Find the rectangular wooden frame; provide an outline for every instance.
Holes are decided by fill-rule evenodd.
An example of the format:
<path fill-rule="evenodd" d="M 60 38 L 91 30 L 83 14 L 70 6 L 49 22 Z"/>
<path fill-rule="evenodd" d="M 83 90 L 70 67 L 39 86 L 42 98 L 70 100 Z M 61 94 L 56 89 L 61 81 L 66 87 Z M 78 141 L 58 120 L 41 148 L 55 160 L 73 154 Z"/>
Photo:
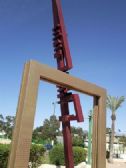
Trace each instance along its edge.
<path fill-rule="evenodd" d="M 34 119 L 36 107 L 36 103 L 37 95 L 38 91 L 39 81 L 42 80 L 71 89 L 94 97 L 94 114 L 93 121 L 94 119 L 93 129 L 92 152 L 92 168 L 105 168 L 106 166 L 106 134 L 105 136 L 106 128 L 106 115 L 105 111 L 106 101 L 106 93 L 105 89 L 102 88 L 90 83 L 83 80 L 81 80 L 70 75 L 62 72 L 53 68 L 51 68 L 46 65 L 41 64 L 35 61 L 29 61 L 29 62 L 25 64 L 24 73 L 23 75 L 22 82 L 17 110 L 15 126 L 13 134 L 13 138 L 11 146 L 11 150 L 9 159 L 8 164 L 8 168 L 27 168 L 28 166 L 30 147 L 32 136 L 32 132 L 34 123 Z"/>

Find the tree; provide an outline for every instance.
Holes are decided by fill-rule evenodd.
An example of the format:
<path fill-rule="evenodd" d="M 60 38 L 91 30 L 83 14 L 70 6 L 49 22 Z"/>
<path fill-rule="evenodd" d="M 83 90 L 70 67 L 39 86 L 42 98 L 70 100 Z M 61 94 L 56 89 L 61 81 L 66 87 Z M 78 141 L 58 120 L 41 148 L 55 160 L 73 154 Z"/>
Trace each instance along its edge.
<path fill-rule="evenodd" d="M 3 131 L 4 127 L 4 118 L 2 114 L 0 114 L 0 131 Z"/>
<path fill-rule="evenodd" d="M 72 139 L 72 144 L 73 146 L 77 146 L 84 147 L 84 139 L 86 138 L 87 134 L 87 132 L 85 131 L 83 131 L 83 129 L 79 127 L 75 127 L 73 126 L 71 127 Z"/>
<path fill-rule="evenodd" d="M 4 131 L 5 132 L 7 137 L 10 138 L 12 138 L 12 131 L 14 126 L 15 118 L 14 116 L 9 116 L 3 117 L 2 113 L 1 115 L 0 113 L 0 131 Z"/>
<path fill-rule="evenodd" d="M 4 130 L 8 138 L 12 138 L 12 132 L 14 127 L 15 117 L 13 116 L 7 116 L 5 117 L 4 126 Z"/>
<path fill-rule="evenodd" d="M 78 127 L 77 128 L 73 126 L 71 127 L 71 131 L 73 135 L 76 134 L 80 137 L 83 137 L 84 136 L 84 132 L 82 128 Z"/>
<path fill-rule="evenodd" d="M 33 142 L 38 143 L 44 143 L 46 142 L 47 144 L 47 141 L 55 140 L 56 139 L 56 135 L 60 134 L 59 133 L 59 129 L 60 125 L 59 119 L 58 121 L 55 115 L 51 115 L 49 119 L 45 119 L 43 123 L 43 126 L 38 127 L 34 129 L 32 137 L 33 141 Z"/>
<path fill-rule="evenodd" d="M 108 96 L 107 99 L 107 108 L 111 110 L 112 114 L 111 117 L 112 122 L 111 129 L 111 133 L 110 148 L 110 153 L 109 160 L 107 160 L 111 163 L 113 163 L 113 147 L 114 139 L 115 127 L 116 113 L 117 110 L 121 105 L 124 101 L 125 100 L 124 96 L 118 97 Z"/>
<path fill-rule="evenodd" d="M 38 127 L 36 127 L 33 131 L 32 138 L 33 142 L 39 144 L 43 143 L 42 136 L 42 131 L 41 133 L 42 129 L 42 126 Z"/>
<path fill-rule="evenodd" d="M 59 119 L 58 121 L 55 115 L 50 116 L 50 119 L 49 120 L 47 119 L 46 118 L 42 127 L 42 134 L 44 139 L 56 140 L 55 139 L 57 134 L 58 134 L 60 125 Z"/>

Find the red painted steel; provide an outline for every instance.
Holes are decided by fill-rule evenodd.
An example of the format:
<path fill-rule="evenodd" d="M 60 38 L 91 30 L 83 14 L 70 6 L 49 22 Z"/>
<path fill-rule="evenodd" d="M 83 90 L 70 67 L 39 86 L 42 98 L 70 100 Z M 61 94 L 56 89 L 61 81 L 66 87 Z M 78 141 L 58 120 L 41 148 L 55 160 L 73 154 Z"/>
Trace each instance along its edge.
<path fill-rule="evenodd" d="M 53 42 L 54 40 L 53 46 L 54 44 L 55 51 L 54 55 L 57 60 L 58 68 L 59 70 L 64 71 L 70 70 L 72 67 L 72 62 L 69 48 L 66 32 L 65 28 L 64 21 L 62 13 L 60 0 L 52 0 L 53 12 L 54 26 L 53 33 L 54 37 Z"/>
<path fill-rule="evenodd" d="M 63 132 L 64 144 L 64 148 L 65 160 L 66 168 L 74 168 L 74 164 L 72 146 L 72 139 L 71 134 L 70 121 L 72 120 L 76 120 L 79 122 L 83 122 L 84 120 L 81 106 L 79 97 L 77 94 L 73 94 L 66 88 L 60 87 L 62 86 L 57 86 L 58 90 L 57 89 L 58 93 L 57 97 L 61 100 L 59 102 L 61 109 L 61 117 L 59 117 L 59 120 L 62 121 Z M 61 5 L 60 0 L 52 0 L 53 16 L 54 23 L 53 34 L 54 38 L 53 39 L 54 53 L 54 57 L 57 61 L 57 68 L 62 71 L 66 73 L 73 67 L 72 62 L 71 56 L 68 43 L 67 36 L 65 28 L 64 22 Z M 73 102 L 76 115 L 70 115 L 69 112 L 69 103 L 72 102 Z"/>

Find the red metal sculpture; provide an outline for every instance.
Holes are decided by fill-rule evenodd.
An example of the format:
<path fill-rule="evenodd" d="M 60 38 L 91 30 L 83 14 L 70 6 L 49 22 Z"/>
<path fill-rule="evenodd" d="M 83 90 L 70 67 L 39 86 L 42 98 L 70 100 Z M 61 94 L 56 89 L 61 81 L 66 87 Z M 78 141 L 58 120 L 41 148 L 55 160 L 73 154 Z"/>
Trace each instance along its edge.
<path fill-rule="evenodd" d="M 63 132 L 64 144 L 64 150 L 65 158 L 66 168 L 74 168 L 73 154 L 72 149 L 72 139 L 71 134 L 70 121 L 72 120 L 76 120 L 79 122 L 83 122 L 84 120 L 82 112 L 82 109 L 80 104 L 80 100 L 78 94 L 73 94 L 66 88 L 60 87 L 62 86 L 57 86 L 58 90 L 58 96 L 56 96 L 60 99 L 59 104 L 60 102 L 61 112 L 61 117 L 59 117 L 60 121 L 62 121 Z M 57 61 L 57 66 L 58 70 L 68 73 L 68 69 L 69 70 L 73 67 L 72 62 L 71 56 L 68 43 L 67 36 L 65 28 L 63 16 L 61 6 L 60 0 L 52 0 L 53 16 L 54 23 L 53 34 L 54 38 L 53 39 L 54 53 L 54 57 Z M 69 112 L 69 103 L 72 102 L 73 102 L 76 115 L 70 115 Z"/>

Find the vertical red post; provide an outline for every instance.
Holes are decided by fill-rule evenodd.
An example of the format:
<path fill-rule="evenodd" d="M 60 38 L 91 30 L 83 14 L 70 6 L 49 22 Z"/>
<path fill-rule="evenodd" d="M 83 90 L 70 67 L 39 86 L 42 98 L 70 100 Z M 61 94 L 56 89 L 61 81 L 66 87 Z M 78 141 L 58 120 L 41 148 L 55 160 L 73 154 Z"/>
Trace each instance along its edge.
<path fill-rule="evenodd" d="M 64 148 L 65 160 L 66 168 L 74 168 L 74 163 L 72 147 L 72 141 L 70 124 L 70 120 L 77 120 L 78 122 L 82 122 L 83 120 L 83 116 L 81 107 L 79 97 L 77 94 L 73 94 L 70 92 L 69 92 L 67 88 L 64 88 L 60 86 L 57 86 L 58 90 L 58 96 L 56 96 L 60 99 L 59 103 L 61 108 L 61 115 L 60 119 L 62 122 L 63 135 L 64 143 Z M 53 37 L 54 55 L 55 60 L 56 58 L 57 64 L 57 68 L 62 71 L 66 73 L 73 67 L 67 38 L 64 22 L 61 6 L 60 0 L 52 0 L 53 16 L 54 24 L 53 33 L 54 39 Z M 72 115 L 69 114 L 69 102 L 73 102 L 76 114 L 76 116 Z"/>
<path fill-rule="evenodd" d="M 65 160 L 66 168 L 74 168 L 73 152 L 72 149 L 72 141 L 71 134 L 70 121 L 68 120 L 64 121 L 62 121 L 63 134 L 64 142 L 64 148 Z M 62 116 L 69 115 L 69 110 L 68 103 L 62 103 L 61 106 L 61 110 Z"/>

